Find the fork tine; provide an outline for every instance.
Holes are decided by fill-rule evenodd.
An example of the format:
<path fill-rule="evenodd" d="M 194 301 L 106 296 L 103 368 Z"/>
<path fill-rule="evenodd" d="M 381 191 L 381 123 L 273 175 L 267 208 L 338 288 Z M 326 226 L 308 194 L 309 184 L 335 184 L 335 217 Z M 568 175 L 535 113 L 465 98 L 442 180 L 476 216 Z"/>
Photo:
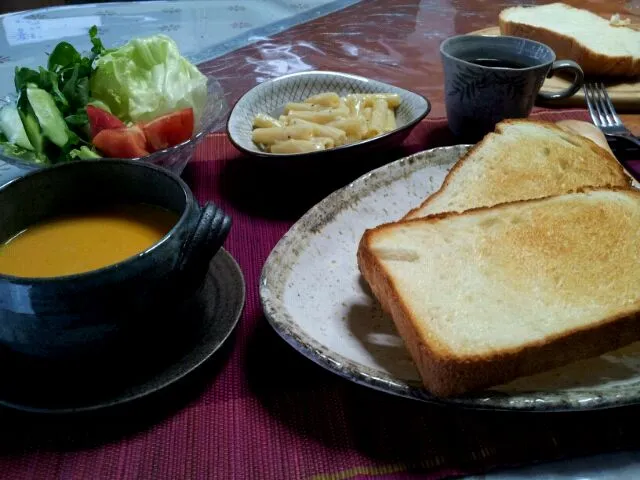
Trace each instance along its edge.
<path fill-rule="evenodd" d="M 600 88 L 605 102 L 605 106 L 612 118 L 612 124 L 618 126 L 623 124 L 615 109 L 613 105 L 610 97 L 606 89 L 602 83 L 600 83 Z"/>
<path fill-rule="evenodd" d="M 604 88 L 601 83 L 596 83 L 595 86 L 596 94 L 598 99 L 597 104 L 599 111 L 604 118 L 607 126 L 615 126 L 614 121 L 609 112 L 606 103 L 605 92 Z"/>
<path fill-rule="evenodd" d="M 597 126 L 603 125 L 594 106 L 595 102 L 593 95 L 593 91 L 591 87 L 591 84 L 585 83 L 584 88 L 585 93 L 585 97 L 588 109 L 593 122 Z"/>
<path fill-rule="evenodd" d="M 593 82 L 590 86 L 591 88 L 591 93 L 593 102 L 593 106 L 598 114 L 598 116 L 600 119 L 600 125 L 607 127 L 610 125 L 607 118 L 604 114 L 600 98 L 600 92 Z"/>

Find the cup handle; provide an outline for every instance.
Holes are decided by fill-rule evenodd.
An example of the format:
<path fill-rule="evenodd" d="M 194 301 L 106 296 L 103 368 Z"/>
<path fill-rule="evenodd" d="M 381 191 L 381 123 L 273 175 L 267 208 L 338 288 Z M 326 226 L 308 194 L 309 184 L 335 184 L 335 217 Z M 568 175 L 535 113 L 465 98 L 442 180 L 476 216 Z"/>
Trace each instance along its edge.
<path fill-rule="evenodd" d="M 562 60 L 553 62 L 553 63 L 547 77 L 551 77 L 556 71 L 563 70 L 568 70 L 574 72 L 574 77 L 571 86 L 561 91 L 552 93 L 541 92 L 537 93 L 539 98 L 545 100 L 556 100 L 571 97 L 584 85 L 584 74 L 580 66 L 575 62 L 571 60 Z"/>
<path fill-rule="evenodd" d="M 199 219 L 192 234 L 185 244 L 182 253 L 179 268 L 182 277 L 183 287 L 194 289 L 200 285 L 209 268 L 210 261 L 223 244 L 231 228 L 232 220 L 217 206 L 209 202 L 202 207 Z"/>

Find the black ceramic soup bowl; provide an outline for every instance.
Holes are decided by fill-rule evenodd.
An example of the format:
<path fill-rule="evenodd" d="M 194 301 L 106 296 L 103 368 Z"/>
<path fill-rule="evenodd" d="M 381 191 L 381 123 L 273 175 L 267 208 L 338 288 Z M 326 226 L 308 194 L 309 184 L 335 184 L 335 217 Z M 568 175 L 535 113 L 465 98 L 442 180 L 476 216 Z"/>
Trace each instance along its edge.
<path fill-rule="evenodd" d="M 177 222 L 163 238 L 145 251 L 121 262 L 84 273 L 50 278 L 28 278 L 0 274 L 0 345 L 28 355 L 53 359 L 69 359 L 92 356 L 117 347 L 125 338 L 160 328 L 179 329 L 179 317 L 159 325 L 158 318 L 172 318 L 159 313 L 165 313 L 185 301 L 199 289 L 208 270 L 210 261 L 223 244 L 231 225 L 231 219 L 212 203 L 200 206 L 187 185 L 176 175 L 159 167 L 135 161 L 105 160 L 72 162 L 37 171 L 11 181 L 0 188 L 0 242 L 4 242 L 19 232 L 36 223 L 68 212 L 79 206 L 87 207 L 127 203 L 144 203 L 165 208 L 179 215 Z"/>

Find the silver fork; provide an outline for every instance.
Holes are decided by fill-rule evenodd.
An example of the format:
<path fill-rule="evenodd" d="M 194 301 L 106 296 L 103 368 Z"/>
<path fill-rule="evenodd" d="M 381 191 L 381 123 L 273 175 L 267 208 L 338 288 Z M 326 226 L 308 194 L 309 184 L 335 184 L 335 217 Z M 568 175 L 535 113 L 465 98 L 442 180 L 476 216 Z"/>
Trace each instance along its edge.
<path fill-rule="evenodd" d="M 584 88 L 587 105 L 592 119 L 595 125 L 606 135 L 626 139 L 640 146 L 640 140 L 627 129 L 617 114 L 609 96 L 603 84 L 601 83 L 585 83 Z"/>

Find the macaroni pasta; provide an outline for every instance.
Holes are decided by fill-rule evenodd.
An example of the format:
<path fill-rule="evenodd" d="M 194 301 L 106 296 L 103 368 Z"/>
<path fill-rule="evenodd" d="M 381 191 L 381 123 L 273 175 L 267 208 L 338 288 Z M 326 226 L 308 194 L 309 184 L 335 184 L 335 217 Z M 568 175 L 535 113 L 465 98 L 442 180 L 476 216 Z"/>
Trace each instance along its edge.
<path fill-rule="evenodd" d="M 282 114 L 276 119 L 265 113 L 258 113 L 253 120 L 252 140 L 263 151 L 274 153 L 302 153 L 328 149 L 381 135 L 396 128 L 395 110 L 400 104 L 400 95 L 387 93 L 350 94 L 342 98 L 334 92 L 325 92 L 308 98 L 302 102 L 291 102 L 286 104 Z"/>

